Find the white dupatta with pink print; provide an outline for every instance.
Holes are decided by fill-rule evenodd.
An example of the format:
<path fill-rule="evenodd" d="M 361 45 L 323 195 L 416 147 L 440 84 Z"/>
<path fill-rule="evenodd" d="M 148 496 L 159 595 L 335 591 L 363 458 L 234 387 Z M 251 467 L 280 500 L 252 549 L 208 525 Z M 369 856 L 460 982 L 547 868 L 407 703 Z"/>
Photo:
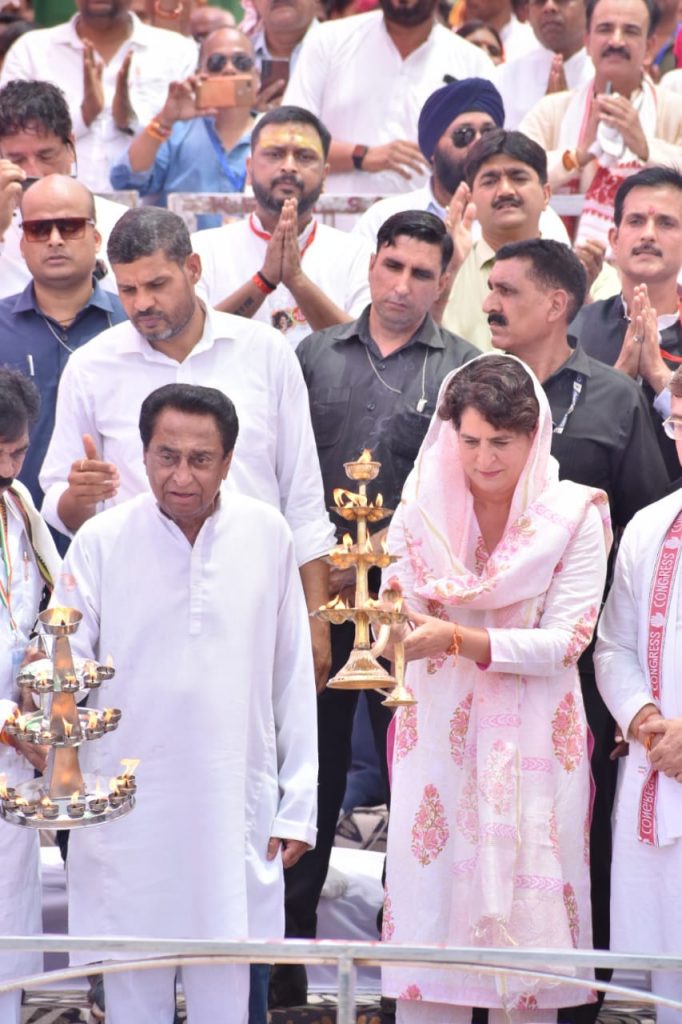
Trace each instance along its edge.
<path fill-rule="evenodd" d="M 558 480 L 558 465 L 551 455 L 552 417 L 541 385 L 533 380 L 541 412 L 537 433 L 515 494 L 503 539 L 489 558 L 480 535 L 452 424 L 434 416 L 390 529 L 389 548 L 403 554 L 395 569 L 410 604 L 431 614 L 490 631 L 493 660 L 487 669 L 460 657 L 456 665 L 444 657 L 409 664 L 406 681 L 419 703 L 398 713 L 394 757 L 384 938 L 391 941 L 469 946 L 558 947 L 591 946 L 588 857 L 589 809 L 589 766 L 586 725 L 575 663 L 591 637 L 601 600 L 610 535 L 607 498 L 602 492 Z M 384 971 L 384 992 L 402 998 L 451 1004 L 519 1009 L 570 1005 L 583 1001 L 574 987 L 511 976 L 394 968 Z"/>

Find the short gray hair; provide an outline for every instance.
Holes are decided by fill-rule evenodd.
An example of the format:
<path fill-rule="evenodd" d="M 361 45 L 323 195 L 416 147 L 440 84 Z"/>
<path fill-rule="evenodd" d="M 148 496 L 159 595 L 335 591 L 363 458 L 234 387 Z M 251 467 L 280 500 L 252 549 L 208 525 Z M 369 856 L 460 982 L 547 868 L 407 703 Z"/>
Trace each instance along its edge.
<path fill-rule="evenodd" d="M 167 259 L 182 266 L 187 258 L 192 252 L 192 245 L 188 229 L 181 217 L 165 209 L 150 206 L 130 209 L 116 223 L 110 235 L 107 248 L 108 257 L 111 264 L 128 264 L 161 250 Z"/>

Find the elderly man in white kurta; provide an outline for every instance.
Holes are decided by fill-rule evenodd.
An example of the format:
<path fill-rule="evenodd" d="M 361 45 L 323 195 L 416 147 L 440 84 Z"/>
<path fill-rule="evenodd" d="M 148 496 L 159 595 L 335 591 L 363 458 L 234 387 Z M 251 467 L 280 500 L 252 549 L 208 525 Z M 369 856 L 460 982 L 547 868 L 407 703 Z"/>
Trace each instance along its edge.
<path fill-rule="evenodd" d="M 2 556 L 0 560 L 0 772 L 7 785 L 15 786 L 33 777 L 35 767 L 44 769 L 45 751 L 11 737 L 3 730 L 7 719 L 17 708 L 16 673 L 25 656 L 44 590 L 59 572 L 60 561 L 48 530 L 36 511 L 28 490 L 12 479 L 20 472 L 28 444 L 28 429 L 38 412 L 39 396 L 33 383 L 17 371 L 1 368 L 0 373 L 0 541 Z M 40 933 L 42 927 L 38 836 L 33 830 L 18 828 L 0 820 L 0 935 L 26 935 Z M 39 971 L 43 963 L 39 953 L 14 952 L 0 956 L 0 980 L 5 981 Z M 0 1021 L 4 1024 L 20 1024 L 21 990 L 0 994 Z"/>
<path fill-rule="evenodd" d="M 614 581 L 599 627 L 595 660 L 598 688 L 629 744 L 629 755 L 621 761 L 615 812 L 611 920 L 611 941 L 614 951 L 680 956 L 682 929 L 682 898 L 679 879 L 682 873 L 682 567 L 682 488 L 639 512 L 627 527 L 620 546 Z M 682 370 L 677 370 L 670 383 L 672 413 L 664 426 L 669 436 L 675 439 L 679 458 L 682 463 Z M 682 1001 L 682 977 L 679 972 L 652 972 L 652 989 L 656 994 Z M 671 1024 L 680 1020 L 681 1012 L 658 1007 L 657 1024 Z"/>
<path fill-rule="evenodd" d="M 280 512 L 262 501 L 220 489 L 228 472 L 238 428 L 234 406 L 220 390 L 185 384 L 170 384 L 155 391 L 142 403 L 140 430 L 151 491 L 93 518 L 80 529 L 66 557 L 64 581 L 54 599 L 77 607 L 84 613 L 73 651 L 100 659 L 112 654 L 117 677 L 94 698 L 99 708 L 114 703 L 124 710 L 119 729 L 83 753 L 85 767 L 107 780 L 122 757 L 139 757 L 137 805 L 132 813 L 104 829 L 87 829 L 72 835 L 69 853 L 69 922 L 71 934 L 236 939 L 283 936 L 283 871 L 315 842 L 317 762 L 314 677 L 307 616 L 291 532 Z M 189 1024 L 246 1024 L 249 972 L 247 966 L 184 967 L 182 972 Z M 104 976 L 107 1024 L 173 1024 L 175 969 Z"/>

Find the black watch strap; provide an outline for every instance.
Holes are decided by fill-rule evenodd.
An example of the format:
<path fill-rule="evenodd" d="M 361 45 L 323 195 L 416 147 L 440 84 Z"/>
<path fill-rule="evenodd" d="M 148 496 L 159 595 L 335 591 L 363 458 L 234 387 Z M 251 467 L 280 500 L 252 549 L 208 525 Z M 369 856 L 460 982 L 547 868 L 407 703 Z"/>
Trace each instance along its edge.
<path fill-rule="evenodd" d="M 368 151 L 369 147 L 365 145 L 359 144 L 354 147 L 352 154 L 352 161 L 353 165 L 356 170 L 362 170 L 362 165 Z"/>

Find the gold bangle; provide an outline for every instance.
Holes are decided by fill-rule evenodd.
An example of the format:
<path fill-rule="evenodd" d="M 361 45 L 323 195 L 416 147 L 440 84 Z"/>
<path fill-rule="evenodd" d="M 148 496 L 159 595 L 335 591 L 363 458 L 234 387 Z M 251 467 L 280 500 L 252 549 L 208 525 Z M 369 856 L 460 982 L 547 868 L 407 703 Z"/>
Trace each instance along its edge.
<path fill-rule="evenodd" d="M 445 651 L 446 657 L 452 657 L 456 665 L 460 652 L 463 639 L 462 635 L 456 622 L 453 626 L 453 630 L 451 642 Z"/>

